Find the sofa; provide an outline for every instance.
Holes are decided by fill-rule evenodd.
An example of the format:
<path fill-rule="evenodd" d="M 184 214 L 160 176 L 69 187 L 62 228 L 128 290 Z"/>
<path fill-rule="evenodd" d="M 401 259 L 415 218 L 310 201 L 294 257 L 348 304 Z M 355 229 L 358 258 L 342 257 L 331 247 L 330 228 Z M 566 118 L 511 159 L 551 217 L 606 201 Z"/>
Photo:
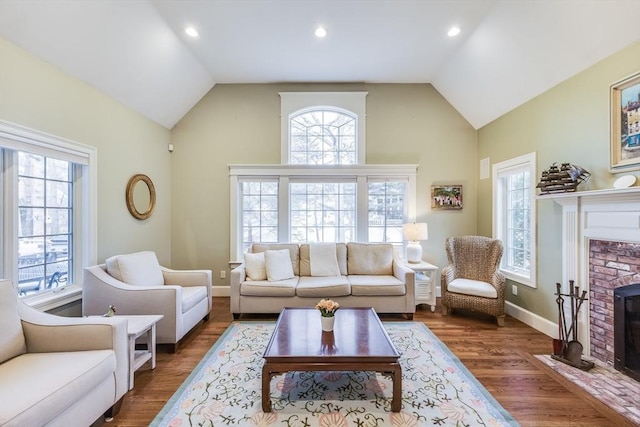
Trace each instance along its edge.
<path fill-rule="evenodd" d="M 270 244 L 254 243 L 245 254 L 242 264 L 232 270 L 230 278 L 230 310 L 236 320 L 243 313 L 278 313 L 285 307 L 313 307 L 320 299 L 330 298 L 345 307 L 373 307 L 377 313 L 404 313 L 408 319 L 412 319 L 415 312 L 415 273 L 401 263 L 394 254 L 394 247 L 390 244 L 348 243 L 327 244 L 321 243 L 302 244 L 292 243 L 276 243 Z M 280 270 L 286 270 L 283 275 Z"/>
<path fill-rule="evenodd" d="M 158 344 L 170 344 L 172 352 L 176 350 L 179 341 L 202 320 L 208 320 L 212 305 L 212 275 L 210 270 L 173 270 L 160 266 L 154 252 L 143 251 L 135 253 L 112 256 L 102 264 L 85 268 L 83 288 L 83 315 L 96 315 L 105 313 L 110 305 L 115 305 L 117 315 L 149 315 L 156 314 L 165 316 L 156 325 L 156 339 Z"/>
<path fill-rule="evenodd" d="M 11 281 L 0 279 L 0 325 L 2 329 L 0 336 L 0 426 L 89 426 L 103 415 L 113 416 L 118 412 L 124 395 L 128 389 L 127 320 L 115 318 L 67 318 L 41 312 L 28 306 L 18 299 L 17 293 Z"/>

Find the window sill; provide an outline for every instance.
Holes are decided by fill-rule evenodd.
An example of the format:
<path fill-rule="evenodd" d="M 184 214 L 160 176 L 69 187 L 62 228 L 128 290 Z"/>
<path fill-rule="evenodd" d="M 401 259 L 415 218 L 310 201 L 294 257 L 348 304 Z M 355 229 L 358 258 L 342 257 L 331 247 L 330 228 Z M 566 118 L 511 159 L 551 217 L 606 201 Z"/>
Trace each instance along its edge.
<path fill-rule="evenodd" d="M 23 302 L 33 308 L 43 311 L 48 311 L 82 299 L 82 288 L 78 285 L 70 285 L 65 287 L 48 292 L 43 293 L 39 295 L 27 296 L 21 299 Z"/>
<path fill-rule="evenodd" d="M 532 288 L 536 288 L 534 281 L 528 276 L 517 274 L 511 271 L 505 270 L 501 270 L 505 277 L 507 279 L 518 283 Z"/>

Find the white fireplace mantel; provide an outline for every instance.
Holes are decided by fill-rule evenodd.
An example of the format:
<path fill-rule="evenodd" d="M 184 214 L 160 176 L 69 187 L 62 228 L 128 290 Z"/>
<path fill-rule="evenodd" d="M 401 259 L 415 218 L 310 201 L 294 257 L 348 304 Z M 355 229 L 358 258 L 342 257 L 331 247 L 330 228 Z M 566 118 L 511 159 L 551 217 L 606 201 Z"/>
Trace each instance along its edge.
<path fill-rule="evenodd" d="M 568 292 L 568 286 L 569 280 L 574 280 L 581 290 L 589 291 L 589 240 L 593 239 L 609 241 L 640 243 L 640 187 L 632 187 L 623 189 L 610 189 L 542 195 L 538 196 L 537 201 L 550 199 L 562 206 L 562 226 L 563 230 L 562 243 L 563 268 L 562 277 L 563 292 Z M 589 325 L 589 310 L 581 310 L 579 322 L 580 341 L 583 345 L 586 352 L 590 350 Z"/>

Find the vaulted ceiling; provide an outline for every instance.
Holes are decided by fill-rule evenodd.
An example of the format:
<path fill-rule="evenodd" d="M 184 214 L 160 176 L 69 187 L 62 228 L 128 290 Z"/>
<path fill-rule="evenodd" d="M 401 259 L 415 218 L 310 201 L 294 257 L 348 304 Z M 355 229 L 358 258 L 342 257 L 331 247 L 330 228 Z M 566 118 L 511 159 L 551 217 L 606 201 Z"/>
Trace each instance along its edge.
<path fill-rule="evenodd" d="M 83 0 L 0 0 L 0 36 L 107 94 L 167 128 L 171 128 L 217 83 L 328 82 L 430 83 L 477 129 L 611 54 L 640 39 L 640 0 Z M 326 27 L 328 35 L 320 40 L 313 33 L 318 24 Z M 200 33 L 195 39 L 184 33 L 188 25 Z M 462 30 L 455 38 L 446 35 L 453 25 Z"/>

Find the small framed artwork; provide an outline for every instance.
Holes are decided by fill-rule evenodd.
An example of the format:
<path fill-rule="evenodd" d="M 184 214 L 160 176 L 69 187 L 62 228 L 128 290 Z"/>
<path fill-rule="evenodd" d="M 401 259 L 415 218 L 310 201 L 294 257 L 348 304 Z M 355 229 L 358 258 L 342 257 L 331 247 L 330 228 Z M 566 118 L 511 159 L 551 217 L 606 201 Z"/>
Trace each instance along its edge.
<path fill-rule="evenodd" d="M 611 124 L 610 152 L 611 160 L 610 164 L 612 171 L 621 170 L 640 169 L 640 72 L 639 72 L 612 85 L 610 90 Z"/>
<path fill-rule="evenodd" d="M 431 185 L 431 208 L 435 210 L 459 210 L 463 208 L 462 185 Z"/>

